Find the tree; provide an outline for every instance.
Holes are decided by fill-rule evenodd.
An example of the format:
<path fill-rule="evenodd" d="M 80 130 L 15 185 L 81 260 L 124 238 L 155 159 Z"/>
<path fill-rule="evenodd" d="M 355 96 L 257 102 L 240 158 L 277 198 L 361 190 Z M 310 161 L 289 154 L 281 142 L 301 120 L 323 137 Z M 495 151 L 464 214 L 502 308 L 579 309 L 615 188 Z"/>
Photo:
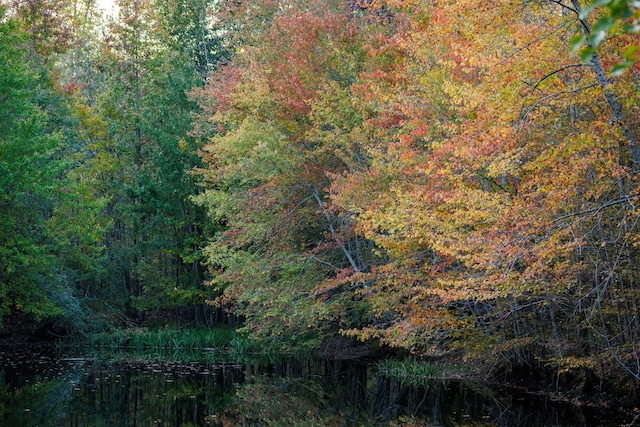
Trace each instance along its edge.
<path fill-rule="evenodd" d="M 55 153 L 60 143 L 60 136 L 46 131 L 47 115 L 38 105 L 38 78 L 32 70 L 24 49 L 29 38 L 21 31 L 19 20 L 6 17 L 6 9 L 0 5 L 0 97 L 2 101 L 0 105 L 0 233 L 2 240 L 0 251 L 0 277 L 2 297 L 0 305 L 0 320 L 9 312 L 25 312 L 39 319 L 60 314 L 61 310 L 53 301 L 55 293 L 62 290 L 64 284 L 56 276 L 57 262 L 51 250 L 51 241 L 46 232 L 46 221 L 52 208 L 50 192 L 55 189 L 54 180 L 60 165 L 55 159 Z"/>
<path fill-rule="evenodd" d="M 389 254 L 393 263 L 373 269 L 369 289 L 363 293 L 376 307 L 376 317 L 368 327 L 349 331 L 360 338 L 379 337 L 388 343 L 424 352 L 464 349 L 471 354 L 492 348 L 512 364 L 531 364 L 538 358 L 550 358 L 563 367 L 576 357 L 591 365 L 597 354 L 584 351 L 585 345 L 608 349 L 611 358 L 632 362 L 634 292 L 636 252 L 630 245 L 636 233 L 633 202 L 635 191 L 634 131 L 618 124 L 616 117 L 636 116 L 631 76 L 602 81 L 603 65 L 577 63 L 566 48 L 574 27 L 583 25 L 565 2 L 530 2 L 525 5 L 499 2 L 473 20 L 474 3 L 432 3 L 427 7 L 405 2 L 400 10 L 412 22 L 408 30 L 387 40 L 390 45 L 405 48 L 398 72 L 379 72 L 363 93 L 375 115 L 370 123 L 384 139 L 366 148 L 373 160 L 369 170 L 345 176 L 334 182 L 333 199 L 337 205 L 358 215 L 358 230 Z M 601 48 L 598 61 L 613 63 L 616 51 Z M 614 302 L 622 294 L 631 301 L 625 308 Z"/>
<path fill-rule="evenodd" d="M 358 162 L 358 144 L 348 142 L 348 134 L 356 135 L 360 117 L 350 101 L 352 87 L 366 58 L 362 39 L 356 30 L 359 22 L 341 2 L 294 2 L 284 9 L 271 2 L 240 2 L 229 10 L 222 8 L 222 27 L 238 45 L 230 63 L 212 75 L 205 89 L 194 93 L 203 111 L 196 129 L 210 138 L 202 153 L 207 168 L 200 171 L 206 191 L 197 199 L 208 209 L 211 219 L 225 226 L 206 249 L 214 279 L 210 282 L 222 295 L 213 302 L 246 318 L 246 328 L 261 337 L 280 339 L 282 335 L 308 345 L 327 333 L 335 333 L 338 324 L 352 322 L 355 315 L 347 314 L 341 320 L 342 303 L 353 306 L 350 296 L 325 303 L 327 281 L 367 269 L 370 246 L 353 234 L 352 224 L 328 206 L 329 175 L 342 173 Z M 334 101 L 342 108 L 336 111 Z"/>
<path fill-rule="evenodd" d="M 206 292 L 202 285 L 204 275 L 200 252 L 206 227 L 203 223 L 204 211 L 191 202 L 190 196 L 198 191 L 190 171 L 200 164 L 196 152 L 200 148 L 198 139 L 188 135 L 196 105 L 187 98 L 187 91 L 203 83 L 203 73 L 216 62 L 215 32 L 204 15 L 206 3 L 190 4 L 168 1 L 156 2 L 123 1 L 119 4 L 120 18 L 110 22 L 101 48 L 95 50 L 88 71 L 78 74 L 78 108 L 85 137 L 81 174 L 103 202 L 102 216 L 110 220 L 102 243 L 107 251 L 101 275 L 91 289 L 91 297 L 114 296 L 114 308 L 137 320 L 144 321 L 145 313 L 165 315 L 169 311 L 179 322 L 183 319 L 203 323 L 212 321 L 211 312 L 204 304 Z M 95 89 L 95 81 L 99 81 L 101 86 Z"/>
<path fill-rule="evenodd" d="M 51 57 L 55 53 L 64 53 L 71 45 L 74 38 L 73 24 L 75 20 L 72 17 L 71 2 L 67 0 L 12 0 L 11 2 L 3 0 L 3 3 L 9 3 L 19 18 L 25 30 L 29 35 L 29 47 L 40 59 L 45 60 Z"/>

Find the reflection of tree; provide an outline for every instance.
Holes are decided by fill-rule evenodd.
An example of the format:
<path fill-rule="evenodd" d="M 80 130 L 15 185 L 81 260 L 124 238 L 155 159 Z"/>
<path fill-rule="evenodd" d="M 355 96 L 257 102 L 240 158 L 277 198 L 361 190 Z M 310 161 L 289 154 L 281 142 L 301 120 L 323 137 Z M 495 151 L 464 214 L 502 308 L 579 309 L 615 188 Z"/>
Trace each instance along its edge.
<path fill-rule="evenodd" d="M 585 420 L 598 419 L 572 405 L 553 404 L 527 395 L 498 395 L 486 388 L 463 381 L 428 381 L 414 387 L 402 379 L 394 379 L 377 374 L 376 368 L 363 363 L 300 358 L 242 365 L 236 363 L 192 362 L 140 359 L 112 362 L 82 359 L 43 363 L 37 373 L 29 369 L 30 365 L 8 365 L 0 352 L 0 426 L 38 427 L 102 427 L 168 425 L 179 427 L 211 425 L 226 426 L 331 426 L 358 425 L 401 426 L 448 425 L 501 426 L 586 425 Z"/>
<path fill-rule="evenodd" d="M 86 372 L 86 360 L 74 360 L 64 367 L 63 371 L 59 371 L 59 375 L 57 379 L 50 381 L 40 379 L 37 384 L 36 391 L 43 400 L 42 404 L 37 405 L 37 413 L 40 420 L 38 425 L 43 425 L 45 420 L 53 418 L 60 418 L 65 416 L 68 403 L 73 399 L 73 394 Z M 49 389 L 48 393 L 43 393 L 42 388 Z"/>
<path fill-rule="evenodd" d="M 47 417 L 51 415 L 60 414 L 69 391 L 69 385 L 61 378 L 46 380 L 39 378 L 14 390 L 9 383 L 5 381 L 5 374 L 0 373 L 0 424 L 10 426 L 31 427 L 47 425 Z"/>
<path fill-rule="evenodd" d="M 222 365 L 211 365 L 195 363 L 173 363 L 153 361 L 139 361 L 134 363 L 104 365 L 97 367 L 86 375 L 82 387 L 88 392 L 80 394 L 73 402 L 69 412 L 73 414 L 74 425 L 85 426 L 95 426 L 164 425 L 186 426 L 195 425 L 204 425 L 204 419 L 211 409 L 226 406 L 230 389 L 217 373 Z"/>
<path fill-rule="evenodd" d="M 210 421 L 226 426 L 247 425 L 264 425 L 269 426 L 284 425 L 323 426 L 344 425 L 345 415 L 341 412 L 332 411 L 329 406 L 325 390 L 319 382 L 310 382 L 308 378 L 300 378 L 288 379 L 282 378 L 270 379 L 262 376 L 257 382 L 242 385 L 236 392 L 234 400 L 231 405 L 224 410 L 209 416 Z"/>

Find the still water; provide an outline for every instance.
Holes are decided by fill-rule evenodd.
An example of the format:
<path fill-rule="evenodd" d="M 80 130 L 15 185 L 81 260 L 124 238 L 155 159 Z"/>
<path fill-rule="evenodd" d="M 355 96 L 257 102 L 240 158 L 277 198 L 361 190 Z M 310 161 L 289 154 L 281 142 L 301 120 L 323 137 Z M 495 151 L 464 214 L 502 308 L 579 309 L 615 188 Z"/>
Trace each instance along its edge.
<path fill-rule="evenodd" d="M 56 426 L 82 427 L 147 426 L 483 426 L 618 426 L 633 423 L 618 414 L 595 412 L 568 404 L 553 403 L 540 398 L 494 391 L 482 386 L 463 381 L 435 381 L 419 387 L 411 387 L 378 375 L 375 364 L 304 357 L 294 358 L 232 357 L 210 353 L 144 354 L 89 354 L 32 347 L 24 349 L 0 350 L 0 427 Z"/>

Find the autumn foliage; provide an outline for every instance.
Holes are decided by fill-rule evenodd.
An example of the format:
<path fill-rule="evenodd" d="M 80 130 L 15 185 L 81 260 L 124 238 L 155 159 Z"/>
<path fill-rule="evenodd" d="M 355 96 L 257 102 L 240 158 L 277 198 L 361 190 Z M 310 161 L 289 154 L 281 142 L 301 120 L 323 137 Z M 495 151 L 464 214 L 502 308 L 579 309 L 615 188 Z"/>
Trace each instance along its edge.
<path fill-rule="evenodd" d="M 268 337 L 289 333 L 299 337 L 334 331 L 363 340 L 373 339 L 420 354 L 457 355 L 512 364 L 552 363 L 563 369 L 568 365 L 620 366 L 637 378 L 636 345 L 640 328 L 637 322 L 638 194 L 638 65 L 607 75 L 638 42 L 634 31 L 612 31 L 583 62 L 570 46 L 607 11 L 595 9 L 586 17 L 578 1 L 475 1 L 277 2 L 234 1 L 219 18 L 236 50 L 231 61 L 211 76 L 208 86 L 193 93 L 203 109 L 199 126 L 210 139 L 202 154 L 208 166 L 200 171 L 206 190 L 199 200 L 225 228 L 208 247 L 211 269 L 216 273 L 212 283 L 222 294 L 214 303 L 232 307 L 247 318 L 247 328 Z M 620 21 L 638 19 L 625 14 Z"/>

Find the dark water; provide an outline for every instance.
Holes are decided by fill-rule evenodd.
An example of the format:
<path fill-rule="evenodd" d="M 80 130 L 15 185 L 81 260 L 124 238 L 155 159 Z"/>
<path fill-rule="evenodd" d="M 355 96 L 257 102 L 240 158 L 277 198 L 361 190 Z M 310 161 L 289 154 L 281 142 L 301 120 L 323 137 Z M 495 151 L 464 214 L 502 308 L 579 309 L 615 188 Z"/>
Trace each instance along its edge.
<path fill-rule="evenodd" d="M 362 363 L 309 358 L 270 359 L 256 356 L 235 360 L 210 353 L 190 354 L 79 354 L 39 348 L 0 350 L 0 427 L 56 426 L 342 426 L 394 425 L 411 426 L 612 426 L 630 425 L 634 421 L 620 415 L 597 412 L 567 404 L 563 405 L 528 396 L 500 393 L 463 381 L 435 382 L 419 387 L 408 387 L 394 380 L 378 376 L 374 365 Z"/>

